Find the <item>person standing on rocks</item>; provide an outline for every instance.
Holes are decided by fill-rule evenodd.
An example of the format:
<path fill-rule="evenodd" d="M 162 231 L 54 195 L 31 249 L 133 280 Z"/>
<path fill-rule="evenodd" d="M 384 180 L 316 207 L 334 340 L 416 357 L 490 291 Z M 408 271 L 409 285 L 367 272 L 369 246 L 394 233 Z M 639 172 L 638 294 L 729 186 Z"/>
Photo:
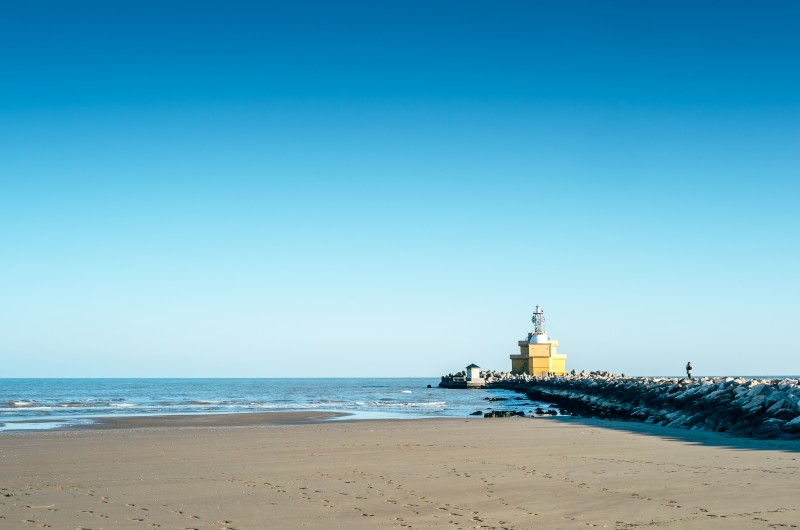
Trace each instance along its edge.
<path fill-rule="evenodd" d="M 692 379 L 692 367 L 691 362 L 687 362 L 686 367 L 687 377 L 690 379 Z"/>

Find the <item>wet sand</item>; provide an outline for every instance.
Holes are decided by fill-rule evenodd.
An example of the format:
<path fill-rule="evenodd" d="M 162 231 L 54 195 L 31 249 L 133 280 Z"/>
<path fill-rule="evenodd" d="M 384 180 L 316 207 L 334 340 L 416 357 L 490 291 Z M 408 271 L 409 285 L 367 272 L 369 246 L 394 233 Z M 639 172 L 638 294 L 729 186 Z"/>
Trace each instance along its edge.
<path fill-rule="evenodd" d="M 663 528 L 790 528 L 800 526 L 800 443 L 732 439 L 719 434 L 676 430 L 626 423 L 551 418 L 459 419 L 372 421 L 328 421 L 314 413 L 252 415 L 119 419 L 89 429 L 0 435 L 0 529 L 63 528 L 73 529 L 152 528 L 252 529 L 259 528 L 628 528 L 640 526 Z"/>
<path fill-rule="evenodd" d="M 112 417 L 98 418 L 95 423 L 77 426 L 76 428 L 82 430 L 132 429 L 171 427 L 227 427 L 268 426 L 315 423 L 331 419 L 348 417 L 348 414 L 340 413 L 313 411 L 305 412 L 276 412 L 254 413 L 194 415 L 146 416 L 132 417 Z"/>

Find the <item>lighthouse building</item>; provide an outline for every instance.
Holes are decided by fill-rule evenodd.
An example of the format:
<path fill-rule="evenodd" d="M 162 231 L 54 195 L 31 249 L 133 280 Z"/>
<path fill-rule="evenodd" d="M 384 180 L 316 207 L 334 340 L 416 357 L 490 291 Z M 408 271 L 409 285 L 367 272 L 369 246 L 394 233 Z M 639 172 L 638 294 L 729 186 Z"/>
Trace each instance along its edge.
<path fill-rule="evenodd" d="M 534 330 L 528 334 L 527 338 L 518 342 L 520 349 L 520 354 L 510 356 L 512 364 L 512 373 L 525 373 L 536 376 L 558 375 L 567 373 L 566 366 L 566 354 L 557 354 L 558 341 L 550 339 L 545 331 L 543 310 L 537 305 L 531 319 L 534 325 Z"/>

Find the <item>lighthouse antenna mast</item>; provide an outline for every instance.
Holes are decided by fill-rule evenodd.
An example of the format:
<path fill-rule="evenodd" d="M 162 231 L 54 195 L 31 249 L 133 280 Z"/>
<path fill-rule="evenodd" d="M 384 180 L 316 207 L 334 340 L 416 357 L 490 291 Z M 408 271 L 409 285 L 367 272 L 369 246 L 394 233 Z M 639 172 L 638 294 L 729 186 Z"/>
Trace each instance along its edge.
<path fill-rule="evenodd" d="M 533 313 L 531 320 L 534 325 L 533 335 L 545 335 L 545 326 L 544 328 L 545 319 L 543 309 L 542 310 L 538 304 Z"/>

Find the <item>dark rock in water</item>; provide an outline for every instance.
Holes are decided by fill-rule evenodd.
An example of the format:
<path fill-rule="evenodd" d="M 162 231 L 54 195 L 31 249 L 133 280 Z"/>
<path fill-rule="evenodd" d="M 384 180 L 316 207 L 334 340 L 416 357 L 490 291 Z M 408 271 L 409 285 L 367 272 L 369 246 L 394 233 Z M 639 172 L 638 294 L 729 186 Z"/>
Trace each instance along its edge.
<path fill-rule="evenodd" d="M 485 418 L 491 417 L 495 418 L 504 417 L 510 417 L 515 414 L 511 411 L 493 411 L 485 414 L 484 415 Z"/>
<path fill-rule="evenodd" d="M 523 411 L 515 411 L 513 414 L 516 416 L 523 417 L 525 416 L 525 412 Z"/>
<path fill-rule="evenodd" d="M 497 397 L 486 397 L 485 400 L 493 402 L 500 401 L 507 401 L 508 399 L 509 398 Z"/>
<path fill-rule="evenodd" d="M 427 387 L 428 388 L 432 388 L 432 385 L 428 384 Z"/>
<path fill-rule="evenodd" d="M 554 415 L 554 416 L 558 414 L 556 410 L 551 409 L 546 411 L 546 414 L 550 415 Z"/>
<path fill-rule="evenodd" d="M 535 409 L 535 413 L 538 415 L 542 415 L 546 412 L 540 407 L 538 407 Z"/>
<path fill-rule="evenodd" d="M 524 400 L 527 398 L 523 397 L 515 397 L 514 400 Z"/>
<path fill-rule="evenodd" d="M 481 411 L 479 410 L 470 414 L 470 415 L 475 416 L 479 416 L 485 414 Z"/>

